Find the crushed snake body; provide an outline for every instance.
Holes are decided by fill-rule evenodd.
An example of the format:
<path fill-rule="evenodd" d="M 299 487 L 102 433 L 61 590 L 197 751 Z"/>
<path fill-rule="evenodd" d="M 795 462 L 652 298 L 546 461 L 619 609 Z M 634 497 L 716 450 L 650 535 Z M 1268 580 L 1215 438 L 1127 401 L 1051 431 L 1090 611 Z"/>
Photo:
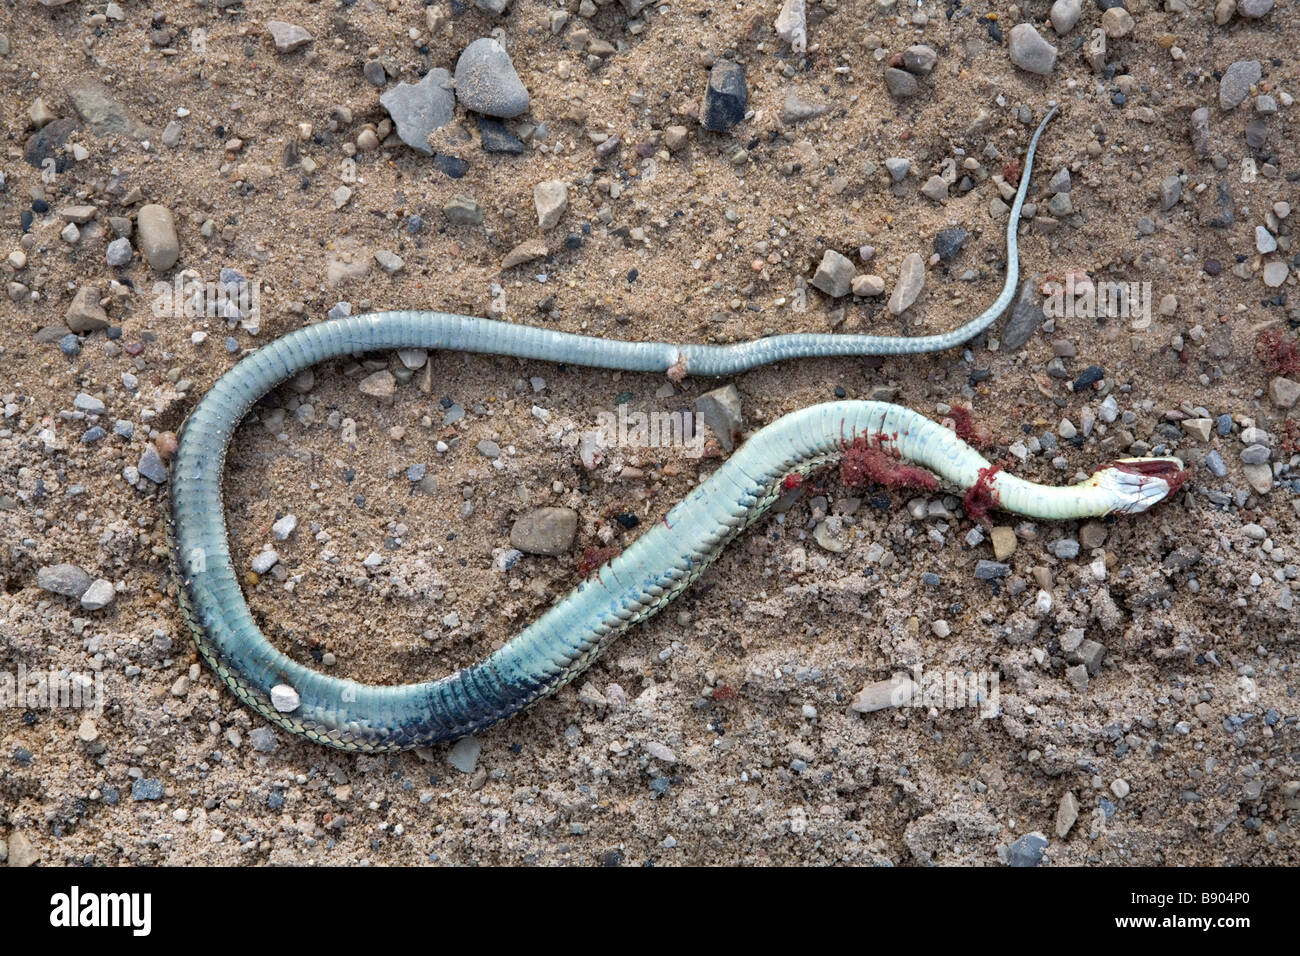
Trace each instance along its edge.
<path fill-rule="evenodd" d="M 606 340 L 439 312 L 395 311 L 331 320 L 294 331 L 250 354 L 217 381 L 186 420 L 172 467 L 170 498 L 173 556 L 182 610 L 202 656 L 239 699 L 286 730 L 330 746 L 357 751 L 399 750 L 450 740 L 481 730 L 529 706 L 575 678 L 618 634 L 659 611 L 695 581 L 732 538 L 760 517 L 780 495 L 787 478 L 833 464 L 859 438 L 874 442 L 892 456 L 927 468 L 958 493 L 977 490 L 985 503 L 1028 516 L 1056 520 L 1145 510 L 1177 487 L 1183 473 L 1178 459 L 1133 459 L 1114 463 L 1069 488 L 1042 486 L 999 471 L 951 430 L 899 405 L 863 401 L 839 401 L 794 411 L 761 429 L 659 522 L 493 654 L 440 680 L 396 686 L 369 685 L 322 674 L 287 657 L 265 638 L 245 601 L 230 556 L 221 494 L 226 452 L 235 430 L 254 402 L 276 385 L 315 363 L 356 353 L 397 348 L 451 349 L 613 369 L 713 376 L 732 374 L 771 362 L 808 356 L 905 354 L 945 350 L 986 330 L 1009 305 L 1017 284 L 1016 226 L 1027 190 L 1035 147 L 1054 107 L 1033 135 L 1008 228 L 1007 278 L 1001 294 L 985 313 L 946 334 L 914 337 L 790 334 L 729 346 L 679 345 Z"/>

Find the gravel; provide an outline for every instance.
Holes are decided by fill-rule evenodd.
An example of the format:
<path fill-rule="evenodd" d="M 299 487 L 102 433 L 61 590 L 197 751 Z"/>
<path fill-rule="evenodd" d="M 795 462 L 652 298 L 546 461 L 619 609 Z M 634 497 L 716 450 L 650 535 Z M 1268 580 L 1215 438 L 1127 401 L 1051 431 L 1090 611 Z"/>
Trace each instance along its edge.
<path fill-rule="evenodd" d="M 1010 60 L 1017 67 L 1032 73 L 1043 75 L 1051 73 L 1055 65 L 1058 50 L 1045 40 L 1030 23 L 1022 23 L 1013 27 L 1010 32 Z"/>
<path fill-rule="evenodd" d="M 79 600 L 92 584 L 92 578 L 85 570 L 75 564 L 65 563 L 37 569 L 37 583 L 40 588 L 48 592 Z"/>
<path fill-rule="evenodd" d="M 557 556 L 571 551 L 576 537 L 579 515 L 573 509 L 561 507 L 542 507 L 529 512 L 516 519 L 510 533 L 510 544 L 520 551 L 528 554 Z"/>

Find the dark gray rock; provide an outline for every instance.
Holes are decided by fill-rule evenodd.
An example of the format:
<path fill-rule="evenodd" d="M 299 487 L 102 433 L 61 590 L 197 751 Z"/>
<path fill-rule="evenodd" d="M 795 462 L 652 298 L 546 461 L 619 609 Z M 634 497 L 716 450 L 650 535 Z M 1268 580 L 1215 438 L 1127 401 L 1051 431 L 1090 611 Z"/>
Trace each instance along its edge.
<path fill-rule="evenodd" d="M 1046 317 L 1042 307 L 1037 301 L 1036 290 L 1041 277 L 1032 276 L 1022 285 L 1020 293 L 1004 326 L 1001 337 L 1002 348 L 1013 351 L 1024 346 L 1043 322 Z"/>
<path fill-rule="evenodd" d="M 731 61 L 720 58 L 711 69 L 701 111 L 700 122 L 705 129 L 716 132 L 725 132 L 742 120 L 747 110 L 748 94 L 744 68 Z"/>

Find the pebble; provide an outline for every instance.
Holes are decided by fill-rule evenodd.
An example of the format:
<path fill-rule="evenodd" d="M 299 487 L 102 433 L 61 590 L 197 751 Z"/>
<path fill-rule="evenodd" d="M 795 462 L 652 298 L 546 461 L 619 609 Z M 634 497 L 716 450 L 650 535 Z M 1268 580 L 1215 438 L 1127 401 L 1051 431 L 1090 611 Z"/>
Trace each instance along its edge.
<path fill-rule="evenodd" d="M 392 401 L 395 395 L 396 379 L 390 371 L 384 369 L 371 374 L 362 381 L 358 387 L 362 394 L 385 401 Z"/>
<path fill-rule="evenodd" d="M 1010 566 L 1004 563 L 980 558 L 977 562 L 974 574 L 975 580 L 996 580 L 1007 576 L 1010 572 Z"/>
<path fill-rule="evenodd" d="M 259 726 L 250 731 L 249 739 L 253 749 L 258 752 L 267 753 L 274 752 L 278 746 L 278 737 L 272 728 L 265 726 Z"/>
<path fill-rule="evenodd" d="M 86 610 L 91 611 L 99 610 L 109 605 L 115 599 L 116 591 L 112 582 L 101 578 L 94 580 L 80 597 L 81 606 Z"/>
<path fill-rule="evenodd" d="M 287 514 L 273 523 L 272 528 L 272 533 L 276 540 L 283 541 L 287 540 L 297 526 L 297 519 L 295 515 L 291 514 Z"/>
<path fill-rule="evenodd" d="M 269 20 L 265 25 L 270 34 L 276 50 L 280 53 L 290 53 L 299 49 L 313 40 L 312 34 L 302 27 L 298 25 L 276 20 Z"/>
<path fill-rule="evenodd" d="M 719 59 L 712 65 L 700 113 L 700 123 L 705 129 L 715 132 L 725 132 L 741 121 L 746 114 L 748 103 L 748 92 L 744 68 L 728 59 Z"/>
<path fill-rule="evenodd" d="M 141 777 L 132 781 L 131 790 L 132 799 L 138 802 L 162 800 L 164 794 L 164 788 L 161 780 L 157 778 L 145 778 Z"/>
<path fill-rule="evenodd" d="M 1237 0 L 1236 10 L 1241 16 L 1251 19 L 1263 18 L 1274 7 L 1274 0 Z"/>
<path fill-rule="evenodd" d="M 538 182 L 534 187 L 533 196 L 540 229 L 545 232 L 555 227 L 560 221 L 568 207 L 568 188 L 566 182 L 559 180 Z"/>
<path fill-rule="evenodd" d="M 362 69 L 363 78 L 374 86 L 382 88 L 387 81 L 387 75 L 384 66 L 379 60 L 372 59 L 365 62 Z"/>
<path fill-rule="evenodd" d="M 1080 806 L 1077 798 L 1073 792 L 1067 791 L 1062 797 L 1058 805 L 1055 821 L 1055 830 L 1057 837 L 1064 840 L 1078 819 Z"/>
<path fill-rule="evenodd" d="M 429 134 L 450 122 L 454 115 L 456 98 L 452 90 L 451 76 L 444 68 L 431 69 L 417 84 L 400 83 L 380 96 L 380 102 L 394 122 L 398 137 L 409 147 L 428 156 L 435 152 L 428 143 Z"/>
<path fill-rule="evenodd" d="M 1057 49 L 1041 37 L 1032 24 L 1022 22 L 1010 30 L 1010 59 L 1013 64 L 1023 70 L 1042 75 L 1052 72 L 1057 58 Z"/>
<path fill-rule="evenodd" d="M 485 213 L 483 208 L 472 196 L 461 194 L 452 198 L 443 208 L 444 214 L 449 222 L 459 225 L 482 225 Z"/>
<path fill-rule="evenodd" d="M 404 269 L 405 263 L 401 257 L 389 250 L 377 250 L 373 254 L 374 259 L 382 271 L 391 276 L 396 274 Z"/>
<path fill-rule="evenodd" d="M 918 94 L 921 88 L 915 76 L 907 71 L 889 66 L 884 72 L 884 77 L 887 88 L 891 96 L 900 99 L 910 98 Z"/>
<path fill-rule="evenodd" d="M 167 207 L 157 204 L 148 204 L 140 208 L 137 217 L 137 243 L 143 257 L 155 271 L 165 271 L 175 264 L 179 256 L 179 243 L 172 214 Z"/>
<path fill-rule="evenodd" d="M 499 444 L 491 440 L 482 440 L 477 443 L 476 447 L 479 453 L 490 460 L 494 460 L 500 458 L 501 450 Z"/>
<path fill-rule="evenodd" d="M 787 93 L 780 114 L 780 119 L 783 125 L 793 125 L 825 115 L 831 109 L 827 104 L 806 99 L 796 90 L 792 90 Z M 674 149 L 669 142 L 669 148 Z"/>
<path fill-rule="evenodd" d="M 1249 94 L 1251 86 L 1259 82 L 1262 76 L 1262 66 L 1258 60 L 1243 60 L 1234 62 L 1224 73 L 1220 82 L 1219 101 L 1222 109 L 1231 110 L 1238 106 Z"/>
<path fill-rule="evenodd" d="M 863 274 L 854 277 L 851 284 L 851 288 L 854 295 L 862 297 L 875 297 L 883 294 L 886 286 L 885 280 L 880 276 L 869 274 Z"/>
<path fill-rule="evenodd" d="M 270 691 L 270 700 L 273 707 L 278 713 L 290 713 L 300 708 L 301 702 L 298 692 L 292 687 L 285 684 L 279 684 L 272 687 Z"/>
<path fill-rule="evenodd" d="M 1193 147 L 1199 157 L 1206 158 L 1209 154 L 1210 143 L 1209 114 L 1209 107 L 1202 106 L 1193 111 L 1190 120 L 1190 135 Z"/>
<path fill-rule="evenodd" d="M 1300 384 L 1290 379 L 1280 376 L 1272 378 L 1269 384 L 1269 397 L 1275 406 L 1282 409 L 1291 409 L 1300 399 Z"/>
<path fill-rule="evenodd" d="M 107 265 L 111 267 L 118 267 L 128 264 L 132 259 L 134 251 L 128 239 L 124 237 L 113 240 L 108 244 L 105 255 Z"/>
<path fill-rule="evenodd" d="M 109 325 L 106 313 L 100 304 L 100 289 L 94 286 L 80 286 L 65 316 L 65 323 L 71 331 L 79 333 L 94 332 L 105 328 Z"/>
<path fill-rule="evenodd" d="M 1289 272 L 1289 268 L 1286 262 L 1281 260 L 1275 260 L 1266 264 L 1263 270 L 1263 283 L 1270 288 L 1280 287 L 1286 280 Z"/>
<path fill-rule="evenodd" d="M 251 569 L 260 576 L 268 573 L 279 561 L 279 554 L 273 549 L 268 549 L 255 554 L 250 563 Z"/>
<path fill-rule="evenodd" d="M 823 257 L 811 281 L 812 285 L 829 296 L 837 298 L 846 295 L 851 289 L 855 271 L 852 261 L 837 251 L 827 249 L 824 253 Z"/>
<path fill-rule="evenodd" d="M 520 138 L 499 120 L 485 116 L 479 116 L 477 120 L 482 148 L 487 152 L 517 155 L 522 154 L 525 150 L 524 144 Z"/>
<path fill-rule="evenodd" d="M 1011 867 L 1036 867 L 1041 861 L 1048 844 L 1048 840 L 1042 833 L 1034 832 L 1022 836 L 1011 844 L 1007 851 L 1007 865 Z"/>
<path fill-rule="evenodd" d="M 1101 19 L 1102 29 L 1107 37 L 1112 39 L 1121 38 L 1128 35 L 1134 29 L 1134 21 L 1132 15 L 1122 6 L 1112 6 L 1104 12 Z"/>
<path fill-rule="evenodd" d="M 460 55 L 455 68 L 455 96 L 462 106 L 471 111 L 500 118 L 513 118 L 526 112 L 529 106 L 529 94 L 517 73 L 506 50 L 498 40 L 484 37 L 471 42 Z"/>
<path fill-rule="evenodd" d="M 1082 5 L 1081 0 L 1055 0 L 1050 11 L 1050 18 L 1056 33 L 1062 35 L 1071 31 L 1075 26 L 1080 18 Z"/>
<path fill-rule="evenodd" d="M 468 736 L 462 738 L 455 743 L 448 753 L 448 763 L 455 769 L 465 774 L 471 774 L 475 771 L 482 749 L 481 743 L 474 736 Z"/>
<path fill-rule="evenodd" d="M 725 451 L 732 451 L 741 432 L 743 424 L 743 415 L 740 394 L 734 385 L 727 385 L 712 390 L 696 398 L 694 404 L 696 413 L 714 434 Z"/>
<path fill-rule="evenodd" d="M 542 507 L 529 512 L 517 518 L 510 532 L 510 544 L 520 551 L 530 554 L 558 556 L 569 552 L 572 548 L 576 537 L 579 515 L 574 509 L 559 507 Z"/>
<path fill-rule="evenodd" d="M 776 35 L 790 45 L 793 52 L 800 53 L 805 52 L 807 47 L 806 0 L 784 0 L 774 24 Z"/>
<path fill-rule="evenodd" d="M 904 68 L 911 73 L 926 75 L 932 72 L 938 61 L 938 55 L 932 47 L 922 44 L 907 47 L 903 52 L 903 58 Z"/>
<path fill-rule="evenodd" d="M 92 579 L 86 571 L 75 564 L 64 563 L 56 565 L 39 568 L 37 572 L 37 583 L 41 590 L 79 600 L 92 584 Z"/>
<path fill-rule="evenodd" d="M 141 476 L 158 485 L 164 484 L 167 480 L 167 471 L 155 445 L 149 444 L 145 448 L 136 467 Z"/>
<path fill-rule="evenodd" d="M 1243 472 L 1252 489 L 1259 494 L 1266 494 L 1270 492 L 1273 486 L 1273 476 L 1271 468 L 1266 464 L 1244 464 Z"/>
<path fill-rule="evenodd" d="M 936 236 L 934 242 L 934 250 L 942 262 L 952 262 L 969 237 L 969 233 L 961 227 L 952 227 L 940 231 Z"/>
<path fill-rule="evenodd" d="M 662 743 L 655 741 L 648 741 L 642 744 L 642 747 L 648 756 L 663 763 L 672 764 L 677 762 L 677 758 L 674 752 Z"/>
<path fill-rule="evenodd" d="M 916 301 L 924 285 L 926 276 L 925 262 L 919 253 L 912 253 L 905 257 L 900 267 L 898 282 L 888 302 L 888 310 L 895 315 L 900 315 Z"/>
<path fill-rule="evenodd" d="M 1185 419 L 1181 424 L 1184 431 L 1190 436 L 1203 443 L 1209 441 L 1214 420 L 1207 418 Z"/>
<path fill-rule="evenodd" d="M 1217 478 L 1224 478 L 1227 474 L 1227 468 L 1221 456 L 1217 450 L 1211 450 L 1206 456 L 1204 460 L 1207 469 Z"/>
<path fill-rule="evenodd" d="M 996 561 L 1002 562 L 1016 551 L 1018 542 L 1013 528 L 1009 526 L 995 526 L 990 532 L 990 539 Z"/>
<path fill-rule="evenodd" d="M 542 258 L 548 255 L 548 248 L 545 242 L 539 239 L 533 239 L 524 241 L 513 247 L 503 260 L 502 265 L 503 270 L 512 268 L 516 266 Z"/>
<path fill-rule="evenodd" d="M 908 174 L 910 167 L 910 160 L 905 158 L 897 157 L 890 157 L 885 160 L 886 168 L 893 182 L 897 183 L 902 181 Z"/>
<path fill-rule="evenodd" d="M 851 709 L 859 713 L 870 713 L 889 708 L 900 707 L 906 704 L 919 692 L 920 688 L 910 677 L 903 673 L 898 673 L 889 679 L 866 685 L 855 695 L 850 704 Z"/>
<path fill-rule="evenodd" d="M 1110 788 L 1117 798 L 1122 799 L 1130 793 L 1131 788 L 1128 782 L 1122 778 L 1118 778 L 1111 783 Z"/>
<path fill-rule="evenodd" d="M 1052 542 L 1048 548 L 1058 559 L 1067 560 L 1071 560 L 1077 558 L 1080 552 L 1080 545 L 1077 540 L 1068 538 L 1063 538 Z"/>
<path fill-rule="evenodd" d="M 1265 254 L 1273 252 L 1278 248 L 1277 241 L 1264 225 L 1257 225 L 1255 229 L 1255 244 L 1258 252 Z"/>

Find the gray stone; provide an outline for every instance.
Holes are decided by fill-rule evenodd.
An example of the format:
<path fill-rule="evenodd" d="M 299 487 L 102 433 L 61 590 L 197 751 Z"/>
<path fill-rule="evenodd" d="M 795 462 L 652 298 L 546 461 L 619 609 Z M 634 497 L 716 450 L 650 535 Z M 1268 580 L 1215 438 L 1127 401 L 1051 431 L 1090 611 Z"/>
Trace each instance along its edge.
<path fill-rule="evenodd" d="M 151 443 L 145 447 L 136 467 L 140 475 L 155 484 L 161 485 L 167 482 L 167 471 L 155 446 Z"/>
<path fill-rule="evenodd" d="M 435 152 L 428 142 L 429 134 L 450 122 L 455 113 L 455 95 L 452 91 L 451 76 L 444 68 L 431 69 L 417 84 L 400 83 L 380 96 L 380 101 L 394 122 L 398 136 L 409 147 L 428 156 Z"/>
<path fill-rule="evenodd" d="M 905 69 L 912 73 L 919 74 L 929 74 L 937 64 L 938 56 L 935 50 L 926 44 L 909 46 L 903 53 L 903 60 Z"/>
<path fill-rule="evenodd" d="M 486 13 L 499 16 L 503 14 L 511 0 L 475 0 L 475 6 L 480 10 Z"/>
<path fill-rule="evenodd" d="M 740 394 L 734 385 L 727 385 L 707 392 L 695 399 L 696 412 L 715 435 L 724 449 L 729 452 L 735 447 L 737 439 L 740 435 L 743 423 L 743 417 Z"/>
<path fill-rule="evenodd" d="M 926 276 L 925 262 L 919 253 L 912 253 L 905 257 L 900 266 L 898 280 L 888 302 L 888 310 L 895 315 L 900 315 L 916 301 L 923 288 Z"/>
<path fill-rule="evenodd" d="M 1171 174 L 1162 180 L 1159 187 L 1160 205 L 1162 211 L 1169 211 L 1179 200 L 1182 193 L 1182 183 L 1180 177 L 1176 174 Z"/>
<path fill-rule="evenodd" d="M 481 225 L 484 220 L 484 209 L 472 196 L 461 194 L 452 198 L 443 208 L 444 215 L 450 223 L 458 225 Z"/>
<path fill-rule="evenodd" d="M 524 514 L 515 521 L 510 533 L 510 544 L 520 551 L 531 554 L 556 556 L 567 553 L 572 549 L 576 535 L 579 516 L 574 509 L 559 507 L 542 507 Z"/>
<path fill-rule="evenodd" d="M 936 236 L 934 242 L 934 250 L 942 262 L 952 262 L 969 237 L 969 233 L 961 227 L 950 227 L 939 232 Z"/>
<path fill-rule="evenodd" d="M 824 103 L 805 99 L 799 92 L 791 90 L 785 98 L 780 115 L 780 120 L 783 125 L 793 125 L 822 116 L 828 112 L 830 107 Z"/>
<path fill-rule="evenodd" d="M 92 578 L 87 572 L 75 564 L 65 563 L 39 568 L 37 572 L 37 586 L 48 592 L 79 600 L 92 584 Z"/>
<path fill-rule="evenodd" d="M 448 762 L 452 767 L 465 774 L 470 774 L 475 771 L 482 749 L 481 743 L 471 735 L 462 738 L 455 743 L 448 753 Z"/>
<path fill-rule="evenodd" d="M 382 401 L 392 401 L 395 394 L 396 380 L 392 373 L 384 369 L 371 374 L 359 384 L 359 390 L 364 394 Z"/>
<path fill-rule="evenodd" d="M 784 0 L 774 24 L 776 35 L 789 44 L 793 52 L 802 53 L 807 47 L 806 0 Z"/>
<path fill-rule="evenodd" d="M 1249 94 L 1251 86 L 1259 82 L 1262 76 L 1262 66 L 1258 60 L 1243 60 L 1232 63 L 1224 73 L 1220 82 L 1219 101 L 1222 109 L 1231 110 L 1238 106 Z"/>
<path fill-rule="evenodd" d="M 974 579 L 979 580 L 996 580 L 1007 576 L 1010 572 L 1010 566 L 1004 563 L 979 558 L 974 573 Z"/>
<path fill-rule="evenodd" d="M 116 593 L 113 583 L 104 578 L 94 580 L 80 597 L 81 606 L 86 610 L 95 611 L 104 608 L 114 600 Z"/>
<path fill-rule="evenodd" d="M 301 704 L 300 696 L 294 688 L 285 684 L 279 684 L 272 687 L 269 694 L 272 705 L 277 712 L 284 713 L 290 713 L 298 709 Z"/>
<path fill-rule="evenodd" d="M 461 105 L 472 111 L 501 118 L 511 118 L 523 114 L 529 108 L 529 94 L 517 73 L 505 48 L 494 38 L 480 38 L 470 43 L 459 57 L 455 70 L 455 95 Z"/>
<path fill-rule="evenodd" d="M 889 67 L 884 72 L 884 77 L 887 88 L 891 96 L 900 99 L 913 97 L 920 92 L 920 85 L 915 76 L 905 70 Z"/>
<path fill-rule="evenodd" d="M 1243 18 L 1256 19 L 1261 18 L 1271 11 L 1274 5 L 1274 0 L 1237 0 L 1237 11 Z"/>
<path fill-rule="evenodd" d="M 711 69 L 700 113 L 700 123 L 705 129 L 715 132 L 726 132 L 743 119 L 747 111 L 748 95 L 745 73 L 743 67 L 727 59 L 718 59 Z"/>
<path fill-rule="evenodd" d="M 1024 346 L 1044 321 L 1046 317 L 1041 304 L 1037 302 L 1037 277 L 1032 277 L 1025 282 L 1002 331 L 1001 344 L 1005 349 L 1015 350 Z"/>
<path fill-rule="evenodd" d="M 1050 11 L 1050 18 L 1056 33 L 1062 35 L 1071 31 L 1077 23 L 1081 15 L 1081 0 L 1056 0 Z"/>
<path fill-rule="evenodd" d="M 175 264 L 179 256 L 179 242 L 172 213 L 165 205 L 149 204 L 141 207 L 137 216 L 137 243 L 143 257 L 155 271 L 165 271 Z"/>
<path fill-rule="evenodd" d="M 68 98 L 78 116 L 97 136 L 125 135 L 138 140 L 149 139 L 153 132 L 112 98 L 104 87 L 93 81 L 85 81 L 66 90 Z"/>
<path fill-rule="evenodd" d="M 920 193 L 935 202 L 942 203 L 948 198 L 948 184 L 940 175 L 932 175 L 921 188 Z"/>
<path fill-rule="evenodd" d="M 910 168 L 910 160 L 899 157 L 890 157 L 885 160 L 886 168 L 893 182 L 897 183 L 902 181 L 907 175 Z"/>
<path fill-rule="evenodd" d="M 403 270 L 405 263 L 403 259 L 395 253 L 390 250 L 382 250 L 376 250 L 373 254 L 373 258 L 382 271 L 389 275 L 394 275 Z"/>
<path fill-rule="evenodd" d="M 834 250 L 826 250 L 820 263 L 811 281 L 813 286 L 830 296 L 838 298 L 849 293 L 855 270 L 851 260 Z"/>
<path fill-rule="evenodd" d="M 273 728 L 262 726 L 253 729 L 249 734 L 250 743 L 255 751 L 266 753 L 274 752 L 278 747 L 278 738 Z"/>
<path fill-rule="evenodd" d="M 1007 851 L 1007 864 L 1011 867 L 1036 867 L 1041 860 L 1044 852 L 1048 845 L 1048 840 L 1042 833 L 1034 832 L 1022 836 L 1011 844 Z"/>
<path fill-rule="evenodd" d="M 128 264 L 132 260 L 134 251 L 128 238 L 122 237 L 116 239 L 109 243 L 106 249 L 106 263 L 111 267 L 118 267 Z"/>
<path fill-rule="evenodd" d="M 1209 120 L 1210 116 L 1208 107 L 1202 106 L 1193 111 L 1190 120 L 1190 136 L 1194 150 L 1198 156 L 1203 159 L 1209 156 L 1210 138 Z"/>
<path fill-rule="evenodd" d="M 282 54 L 289 53 L 301 48 L 313 40 L 312 34 L 302 27 L 295 24 L 277 20 L 266 21 L 266 27 L 271 36 L 275 49 Z"/>
<path fill-rule="evenodd" d="M 131 791 L 132 799 L 137 802 L 150 801 L 160 801 L 164 795 L 164 788 L 161 780 L 157 778 L 137 778 L 132 782 Z"/>
<path fill-rule="evenodd" d="M 1057 58 L 1057 49 L 1041 37 L 1035 28 L 1030 23 L 1020 23 L 1010 30 L 1010 58 L 1013 65 L 1026 71 L 1042 75 L 1052 72 Z"/>
<path fill-rule="evenodd" d="M 1277 376 L 1270 381 L 1269 388 L 1269 398 L 1278 408 L 1289 409 L 1295 406 L 1300 397 L 1300 384 L 1288 378 Z"/>
<path fill-rule="evenodd" d="M 15 830 L 10 835 L 7 847 L 7 865 L 12 868 L 27 868 L 40 861 L 40 852 L 23 831 Z"/>

